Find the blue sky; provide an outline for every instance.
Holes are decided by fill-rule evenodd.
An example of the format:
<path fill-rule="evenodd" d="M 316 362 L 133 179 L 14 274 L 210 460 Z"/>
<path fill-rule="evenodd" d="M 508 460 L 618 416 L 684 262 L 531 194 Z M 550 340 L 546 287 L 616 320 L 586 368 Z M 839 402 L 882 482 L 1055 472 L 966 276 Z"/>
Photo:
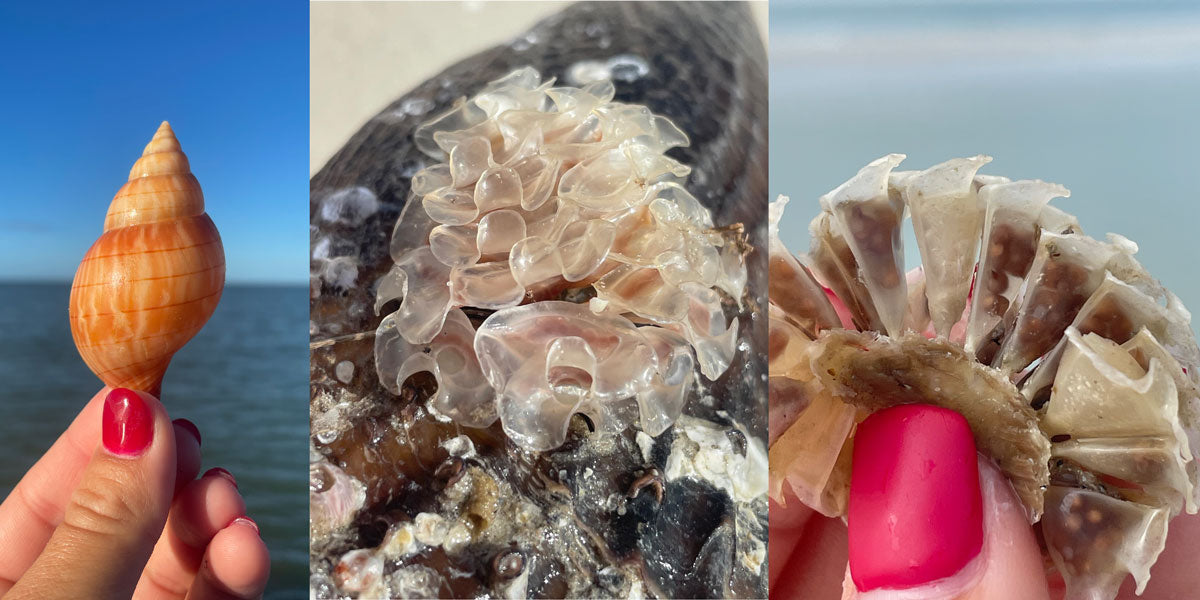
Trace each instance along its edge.
<path fill-rule="evenodd" d="M 0 2 L 0 154 L 0 280 L 70 280 L 81 256 L 101 233 L 106 207 L 161 121 L 169 119 L 205 192 L 207 210 L 223 235 L 229 282 L 306 282 L 308 265 L 308 7 L 304 2 L 260 2 L 122 3 L 119 7 L 101 2 L 54 5 L 37 2 Z"/>

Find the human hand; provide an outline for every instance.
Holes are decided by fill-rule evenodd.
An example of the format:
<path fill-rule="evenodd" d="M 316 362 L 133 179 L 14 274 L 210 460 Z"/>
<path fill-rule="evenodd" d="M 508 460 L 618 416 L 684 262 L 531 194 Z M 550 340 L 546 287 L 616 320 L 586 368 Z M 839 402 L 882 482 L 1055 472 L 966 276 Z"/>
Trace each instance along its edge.
<path fill-rule="evenodd" d="M 889 594 L 884 597 L 979 599 L 1061 599 L 1065 593 L 1061 576 L 1046 577 L 1042 555 L 1020 503 L 1002 473 L 987 459 L 979 458 L 975 485 L 967 486 L 968 469 L 956 477 L 921 477 L 920 486 L 895 482 L 882 496 L 866 502 L 877 506 L 862 514 L 851 509 L 849 530 L 842 520 L 825 518 L 793 499 L 786 508 L 772 502 L 770 517 L 770 586 L 772 598 L 837 599 L 871 598 L 858 590 L 853 572 L 857 567 L 859 579 L 873 579 L 876 583 L 896 573 L 896 564 L 907 564 L 906 574 L 919 580 L 943 576 L 941 589 L 920 582 L 908 587 L 905 594 Z M 964 423 L 956 425 L 952 423 L 892 424 L 858 430 L 858 442 L 872 437 L 879 442 L 880 452 L 855 453 L 854 470 L 878 468 L 885 448 L 893 457 L 884 459 L 884 470 L 903 471 L 902 464 L 933 466 L 934 471 L 956 460 L 960 467 L 976 456 Z M 1184 514 L 1172 520 L 1166 547 L 1151 572 L 1152 577 L 1141 599 L 1164 600 L 1192 598 L 1200 583 L 1200 576 L 1193 559 L 1200 548 L 1200 516 Z M 875 512 L 882 503 L 904 515 L 891 539 Z M 1135 599 L 1132 578 L 1127 576 L 1117 600 Z M 852 485 L 850 504 L 863 504 L 863 495 L 872 491 Z M 849 537 L 858 535 L 860 543 L 854 560 L 850 561 Z M 979 532 L 971 543 L 964 543 L 968 530 Z M 923 523 L 904 534 L 905 523 Z M 977 501 L 979 511 L 961 509 Z M 875 545 L 863 550 L 863 540 Z M 946 433 L 958 426 L 958 433 Z"/>
<path fill-rule="evenodd" d="M 200 435 L 194 424 L 181 418 L 172 423 L 160 401 L 147 393 L 105 388 L 93 397 L 59 439 L 26 474 L 0 506 L 0 594 L 8 598 L 180 598 L 199 599 L 256 598 L 262 595 L 269 573 L 269 555 L 255 524 L 245 516 L 245 506 L 232 475 L 222 469 L 212 469 L 196 479 L 201 463 Z"/>

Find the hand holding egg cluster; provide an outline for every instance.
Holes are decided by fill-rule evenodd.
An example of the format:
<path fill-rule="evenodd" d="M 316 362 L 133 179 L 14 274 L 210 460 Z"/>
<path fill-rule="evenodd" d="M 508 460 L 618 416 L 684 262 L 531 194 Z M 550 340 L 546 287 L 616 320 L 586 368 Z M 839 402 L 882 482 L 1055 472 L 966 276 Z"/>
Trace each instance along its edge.
<path fill-rule="evenodd" d="M 822 212 L 811 222 L 811 252 L 797 259 L 778 239 L 784 199 L 772 205 L 769 384 L 772 415 L 770 458 L 771 496 L 783 502 L 785 485 L 801 501 L 830 516 L 844 513 L 855 425 L 869 413 L 893 404 L 930 403 L 957 410 L 971 423 L 977 446 L 1007 474 L 1068 586 L 1068 597 L 1112 598 L 1128 572 L 1143 590 L 1151 567 L 1164 547 L 1168 520 L 1181 511 L 1198 512 L 1197 454 L 1200 450 L 1200 355 L 1185 307 L 1132 257 L 1138 246 L 1113 233 L 1103 242 L 1084 235 L 1076 219 L 1047 203 L 1070 194 L 1062 185 L 977 174 L 989 156 L 954 159 L 922 171 L 895 172 L 904 155 L 885 155 L 821 199 Z M 904 273 L 901 225 L 910 213 L 922 261 L 922 268 Z M 843 304 L 856 331 L 844 329 L 825 290 Z"/>

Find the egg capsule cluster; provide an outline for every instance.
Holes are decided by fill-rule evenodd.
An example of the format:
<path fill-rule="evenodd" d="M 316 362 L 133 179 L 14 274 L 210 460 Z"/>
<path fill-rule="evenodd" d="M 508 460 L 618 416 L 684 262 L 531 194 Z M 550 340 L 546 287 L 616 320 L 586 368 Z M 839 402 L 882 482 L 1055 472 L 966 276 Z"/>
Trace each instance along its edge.
<path fill-rule="evenodd" d="M 811 223 L 812 247 L 806 256 L 791 255 L 778 236 L 785 199 L 772 205 L 769 369 L 772 418 L 770 457 L 771 495 L 784 502 L 784 490 L 827 515 L 844 513 L 854 426 L 872 411 L 897 403 L 924 402 L 955 408 L 971 422 L 978 447 L 1006 473 L 1047 543 L 1048 552 L 1068 584 L 1068 597 L 1112 598 L 1127 573 L 1143 588 L 1165 539 L 1169 519 L 1182 511 L 1198 512 L 1197 453 L 1200 449 L 1200 396 L 1197 391 L 1200 357 L 1187 309 L 1133 258 L 1138 246 L 1114 233 L 1102 241 L 1084 235 L 1076 219 L 1047 203 L 1070 193 L 1061 185 L 978 174 L 990 157 L 957 158 L 922 171 L 895 171 L 904 155 L 887 155 L 820 199 L 822 211 Z M 910 215 L 923 264 L 905 275 L 901 226 Z M 845 329 L 830 297 L 835 297 L 857 331 Z"/>
<path fill-rule="evenodd" d="M 643 106 L 614 102 L 615 88 L 609 80 L 561 88 L 525 67 L 491 83 L 415 131 L 416 146 L 438 161 L 412 176 L 411 195 L 395 227 L 390 249 L 395 265 L 378 285 L 376 310 L 397 299 L 401 306 L 383 320 L 377 332 L 376 358 L 382 383 L 395 392 L 414 371 L 433 372 L 440 390 L 430 406 L 440 414 L 472 426 L 486 426 L 499 417 L 513 439 L 532 449 L 549 449 L 563 443 L 570 415 L 583 412 L 602 428 L 621 430 L 635 420 L 652 436 L 662 432 L 679 416 L 688 392 L 694 388 L 695 366 L 711 380 L 726 371 L 736 351 L 738 320 L 725 318 L 725 300 L 740 303 L 747 283 L 743 251 L 714 228 L 710 212 L 682 186 L 690 168 L 664 153 L 689 141 L 670 121 Z M 476 331 L 463 308 L 495 311 Z"/>

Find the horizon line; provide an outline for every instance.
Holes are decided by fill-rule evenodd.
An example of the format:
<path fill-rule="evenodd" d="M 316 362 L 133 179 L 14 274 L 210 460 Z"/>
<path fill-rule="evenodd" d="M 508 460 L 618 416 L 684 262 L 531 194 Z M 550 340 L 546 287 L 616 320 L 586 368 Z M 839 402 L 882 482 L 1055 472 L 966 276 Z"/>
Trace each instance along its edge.
<path fill-rule="evenodd" d="M 251 286 L 274 287 L 304 287 L 310 285 L 308 280 L 293 281 L 289 280 L 226 280 L 225 286 Z M 0 286 L 5 285 L 63 285 L 70 286 L 74 281 L 70 279 L 59 279 L 11 278 L 0 275 Z"/>

